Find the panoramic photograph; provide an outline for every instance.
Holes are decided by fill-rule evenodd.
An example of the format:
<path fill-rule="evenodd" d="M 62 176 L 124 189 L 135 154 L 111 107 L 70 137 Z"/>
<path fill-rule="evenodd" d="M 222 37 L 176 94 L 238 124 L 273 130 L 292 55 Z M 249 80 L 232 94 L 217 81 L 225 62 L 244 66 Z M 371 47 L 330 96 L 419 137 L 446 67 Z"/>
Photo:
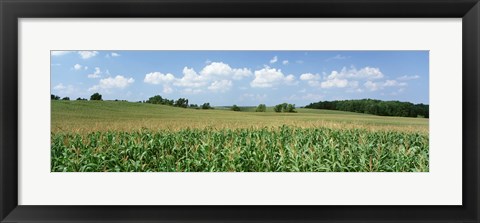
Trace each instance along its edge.
<path fill-rule="evenodd" d="M 429 172 L 429 51 L 389 51 L 241 50 L 51 50 L 50 54 L 51 104 L 51 172 Z"/>

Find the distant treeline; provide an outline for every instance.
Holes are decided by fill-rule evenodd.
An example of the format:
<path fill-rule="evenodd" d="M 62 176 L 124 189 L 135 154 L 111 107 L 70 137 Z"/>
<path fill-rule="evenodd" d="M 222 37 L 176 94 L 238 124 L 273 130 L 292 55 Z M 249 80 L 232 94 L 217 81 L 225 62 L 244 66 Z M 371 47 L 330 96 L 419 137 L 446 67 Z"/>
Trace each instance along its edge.
<path fill-rule="evenodd" d="M 180 98 L 174 101 L 175 100 L 170 100 L 159 95 L 154 95 L 156 96 L 150 97 L 147 101 L 143 101 L 143 103 L 159 104 L 172 106 L 177 107 L 187 108 L 188 107 L 196 109 L 213 109 L 213 107 L 211 107 L 209 102 L 207 102 L 199 106 L 200 105 L 194 104 L 189 104 L 189 100 L 184 98 Z"/>
<path fill-rule="evenodd" d="M 336 110 L 353 112 L 364 113 L 383 116 L 415 117 L 422 117 L 429 118 L 429 105 L 423 104 L 414 104 L 409 102 L 391 101 L 385 101 L 370 99 L 362 99 L 360 100 L 347 100 L 325 101 L 321 101 L 307 105 L 305 108 L 321 109 Z"/>

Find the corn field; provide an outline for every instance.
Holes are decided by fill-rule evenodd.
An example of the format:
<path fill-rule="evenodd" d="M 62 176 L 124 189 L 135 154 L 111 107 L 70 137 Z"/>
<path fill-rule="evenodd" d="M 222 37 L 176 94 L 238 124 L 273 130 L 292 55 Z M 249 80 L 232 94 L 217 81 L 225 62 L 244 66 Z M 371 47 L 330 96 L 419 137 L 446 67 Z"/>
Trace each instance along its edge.
<path fill-rule="evenodd" d="M 389 131 L 371 131 L 363 129 L 306 128 L 283 126 L 276 127 L 232 129 L 217 129 L 213 128 L 195 129 L 185 129 L 177 131 L 165 130 L 154 131 L 146 129 L 131 132 L 113 131 L 101 131 L 84 134 L 59 132 L 51 134 L 51 172 L 221 172 L 429 172 L 429 144 L 428 133 Z"/>

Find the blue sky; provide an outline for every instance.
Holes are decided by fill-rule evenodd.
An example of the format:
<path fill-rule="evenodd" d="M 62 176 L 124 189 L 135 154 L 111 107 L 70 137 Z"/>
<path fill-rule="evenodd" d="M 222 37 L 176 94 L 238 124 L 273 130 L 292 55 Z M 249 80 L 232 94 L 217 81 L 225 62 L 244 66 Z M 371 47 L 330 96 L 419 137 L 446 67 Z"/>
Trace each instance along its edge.
<path fill-rule="evenodd" d="M 328 100 L 361 99 L 365 98 L 406 101 L 429 104 L 429 51 L 423 51 L 51 51 L 51 93 L 63 97 L 67 96 L 73 99 L 80 97 L 89 99 L 93 93 L 98 92 L 103 95 L 104 100 L 121 99 L 131 101 L 147 100 L 150 96 L 159 95 L 169 99 L 188 98 L 190 103 L 201 104 L 208 102 L 215 106 L 233 105 L 250 106 L 263 103 L 269 106 L 285 102 L 303 106 L 313 102 Z"/>

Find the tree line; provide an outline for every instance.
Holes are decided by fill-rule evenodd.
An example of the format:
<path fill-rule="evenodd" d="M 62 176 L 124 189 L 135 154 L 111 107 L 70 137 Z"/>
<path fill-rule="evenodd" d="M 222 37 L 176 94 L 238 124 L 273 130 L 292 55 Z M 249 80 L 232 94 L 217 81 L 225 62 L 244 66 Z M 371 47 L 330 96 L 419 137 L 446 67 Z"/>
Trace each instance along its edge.
<path fill-rule="evenodd" d="M 188 107 L 196 109 L 213 109 L 209 102 L 207 102 L 199 106 L 200 105 L 194 104 L 189 104 L 189 100 L 185 98 L 180 98 L 176 100 L 173 100 L 165 98 L 159 95 L 154 95 L 156 96 L 151 97 L 146 101 L 143 103 L 159 104 L 172 106 L 177 107 L 188 108 Z"/>
<path fill-rule="evenodd" d="M 166 105 L 170 106 L 186 108 L 201 109 L 214 109 L 209 102 L 204 103 L 201 105 L 193 104 L 189 104 L 189 100 L 185 98 L 180 98 L 176 100 L 169 99 L 161 97 L 160 95 L 156 95 L 151 97 L 147 100 L 142 101 L 138 101 L 138 103 L 145 103 Z M 293 113 L 297 112 L 295 109 L 295 104 L 282 103 L 277 105 L 273 108 L 275 112 L 284 112 Z M 255 112 L 266 112 L 267 108 L 265 104 L 260 104 L 255 108 Z M 102 101 L 102 95 L 98 93 L 95 93 L 90 96 L 90 101 L 97 100 Z M 62 98 L 59 96 L 51 94 L 51 100 L 71 100 L 67 97 Z M 240 107 L 234 104 L 230 109 L 233 111 L 241 111 Z M 80 97 L 75 100 L 88 100 L 85 98 L 80 98 Z M 117 98 L 115 101 L 119 101 Z M 120 101 L 125 101 L 124 99 Z"/>
<path fill-rule="evenodd" d="M 429 118 L 429 105 L 423 104 L 414 104 L 409 102 L 391 101 L 385 101 L 370 99 L 363 99 L 359 100 L 345 100 L 325 101 L 321 101 L 309 104 L 304 108 L 321 109 L 336 110 L 353 112 L 364 113 L 382 116 L 388 116 L 411 117 L 422 117 Z"/>

